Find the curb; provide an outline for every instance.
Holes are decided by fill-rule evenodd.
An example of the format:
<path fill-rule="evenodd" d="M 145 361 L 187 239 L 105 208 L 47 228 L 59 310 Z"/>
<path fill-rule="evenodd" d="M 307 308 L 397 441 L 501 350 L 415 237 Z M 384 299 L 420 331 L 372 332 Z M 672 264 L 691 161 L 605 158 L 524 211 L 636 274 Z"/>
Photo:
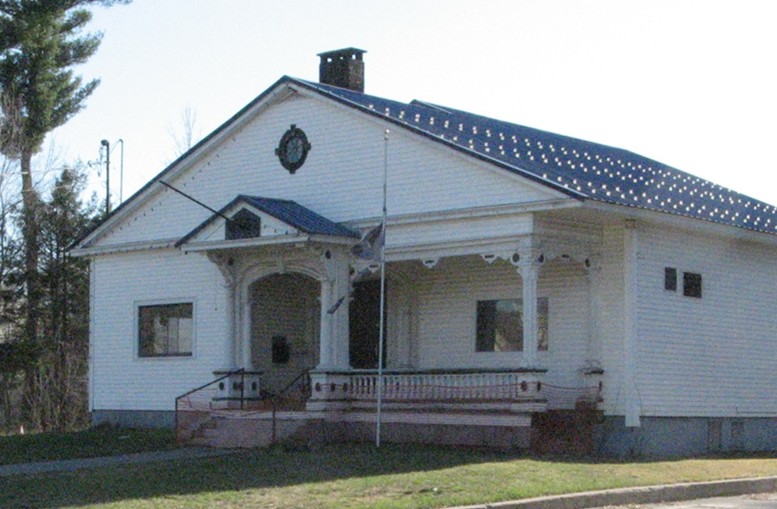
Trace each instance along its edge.
<path fill-rule="evenodd" d="M 648 504 L 757 493 L 777 492 L 777 476 L 769 477 L 678 484 L 616 489 L 610 490 L 541 497 L 521 500 L 452 507 L 447 509 L 577 509 L 634 504 Z"/>

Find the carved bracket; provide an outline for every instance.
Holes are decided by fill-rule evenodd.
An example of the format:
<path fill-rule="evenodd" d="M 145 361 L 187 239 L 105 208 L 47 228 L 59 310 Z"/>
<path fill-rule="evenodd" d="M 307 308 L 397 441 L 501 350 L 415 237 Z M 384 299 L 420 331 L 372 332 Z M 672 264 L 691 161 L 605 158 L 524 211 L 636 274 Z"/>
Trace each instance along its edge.
<path fill-rule="evenodd" d="M 237 273 L 236 264 L 234 258 L 223 253 L 218 253 L 208 252 L 207 256 L 210 261 L 216 265 L 223 278 L 226 287 L 233 287 L 237 281 Z"/>
<path fill-rule="evenodd" d="M 498 259 L 507 260 L 511 260 L 516 253 L 513 251 L 503 251 L 501 252 L 484 253 L 480 255 L 481 257 L 486 263 L 491 264 Z"/>
<path fill-rule="evenodd" d="M 422 263 L 426 268 L 431 269 L 435 267 L 439 262 L 440 258 L 428 258 L 430 259 L 426 259 L 422 260 Z"/>

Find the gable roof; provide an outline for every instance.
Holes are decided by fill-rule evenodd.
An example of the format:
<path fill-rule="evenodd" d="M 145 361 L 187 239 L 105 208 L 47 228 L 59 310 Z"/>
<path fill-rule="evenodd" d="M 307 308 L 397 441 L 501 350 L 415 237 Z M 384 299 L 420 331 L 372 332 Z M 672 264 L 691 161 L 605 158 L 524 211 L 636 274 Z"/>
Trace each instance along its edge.
<path fill-rule="evenodd" d="M 360 111 L 380 118 L 446 146 L 582 200 L 590 200 L 689 217 L 763 233 L 777 234 L 777 207 L 768 204 L 629 151 L 507 122 L 417 100 L 405 103 L 287 76 L 283 76 L 224 123 L 193 146 L 103 219 L 83 233 L 69 248 L 84 246 L 89 239 L 180 165 L 185 160 L 241 120 L 250 111 L 273 96 L 284 87 L 297 87 L 331 99 Z"/>
<path fill-rule="evenodd" d="M 454 109 L 415 100 L 407 104 L 349 90 L 292 78 L 285 78 L 308 89 L 364 112 L 375 115 L 448 146 L 579 198 L 679 215 L 766 233 L 777 234 L 777 208 L 706 180 L 629 151 L 498 120 Z"/>
<path fill-rule="evenodd" d="M 293 201 L 243 195 L 238 195 L 236 198 L 176 242 L 175 247 L 183 245 L 216 220 L 242 203 L 247 204 L 281 221 L 306 234 L 339 237 L 350 237 L 356 239 L 360 238 L 359 233 L 332 221 Z"/>

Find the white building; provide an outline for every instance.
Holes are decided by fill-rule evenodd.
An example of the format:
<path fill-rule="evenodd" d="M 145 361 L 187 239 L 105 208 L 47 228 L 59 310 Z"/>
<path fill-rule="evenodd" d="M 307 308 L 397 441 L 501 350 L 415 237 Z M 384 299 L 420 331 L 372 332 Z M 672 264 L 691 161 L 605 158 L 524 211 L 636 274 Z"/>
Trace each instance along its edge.
<path fill-rule="evenodd" d="M 385 360 L 382 391 L 385 439 L 528 446 L 532 435 L 546 433 L 589 438 L 597 451 L 609 453 L 689 454 L 710 451 L 777 449 L 777 317 L 774 300 L 777 283 L 777 208 L 630 152 L 417 101 L 406 104 L 363 94 L 363 51 L 351 48 L 321 55 L 321 84 L 284 76 L 213 133 L 163 171 L 78 243 L 72 254 L 91 259 L 90 407 L 95 421 L 170 425 L 177 397 L 230 371 L 247 370 L 222 381 L 215 398 L 276 394 L 303 373 L 310 374 L 305 410 L 287 418 L 314 421 L 340 438 L 368 438 L 375 421 L 380 283 L 375 261 L 357 257 L 352 247 L 381 223 L 384 170 L 387 177 Z M 570 417 L 595 407 L 602 415 L 594 424 Z"/>

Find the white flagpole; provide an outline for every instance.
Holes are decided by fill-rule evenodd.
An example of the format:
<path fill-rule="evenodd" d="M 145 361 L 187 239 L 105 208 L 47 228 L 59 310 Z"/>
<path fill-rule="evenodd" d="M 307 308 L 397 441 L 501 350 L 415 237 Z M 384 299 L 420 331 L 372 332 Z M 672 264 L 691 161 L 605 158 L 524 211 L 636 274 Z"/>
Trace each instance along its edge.
<path fill-rule="evenodd" d="M 387 176 L 389 131 L 387 128 L 384 133 L 384 157 L 383 180 L 383 197 L 381 233 L 383 239 L 380 252 L 381 281 L 380 290 L 380 305 L 378 362 L 377 379 L 377 404 L 376 427 L 376 447 L 380 447 L 381 439 L 381 421 L 383 386 L 383 368 L 385 325 L 384 321 L 385 301 L 385 249 L 386 229 L 387 207 Z"/>

